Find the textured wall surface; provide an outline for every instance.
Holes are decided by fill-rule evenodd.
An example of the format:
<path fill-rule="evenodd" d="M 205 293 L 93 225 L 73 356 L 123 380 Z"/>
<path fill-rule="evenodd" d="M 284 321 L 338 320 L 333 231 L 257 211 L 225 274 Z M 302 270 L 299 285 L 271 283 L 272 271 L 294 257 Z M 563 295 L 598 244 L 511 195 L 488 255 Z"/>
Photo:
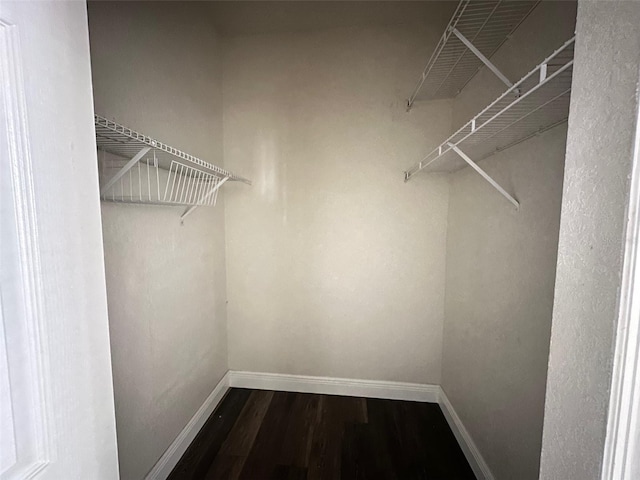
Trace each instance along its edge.
<path fill-rule="evenodd" d="M 443 14 L 433 29 L 407 27 L 346 28 L 316 32 L 235 37 L 225 47 L 224 87 L 225 163 L 256 181 L 250 192 L 227 192 L 226 208 L 229 315 L 229 362 L 232 369 L 298 374 L 435 383 L 440 381 L 448 191 L 447 177 L 422 176 L 404 185 L 402 172 L 445 137 L 450 128 L 450 103 L 436 102 L 406 114 L 404 105 L 425 60 L 445 25 L 447 16 Z"/>
<path fill-rule="evenodd" d="M 121 479 L 138 480 L 150 469 L 201 405 L 227 369 L 226 338 L 226 295 L 223 198 L 217 207 L 197 209 L 181 227 L 179 217 L 183 208 L 102 204 L 102 211 Z M 205 5 L 181 5 L 150 2 L 130 3 L 96 2 L 89 5 L 91 49 L 96 112 L 213 163 L 222 165 L 221 56 L 215 32 L 206 20 Z"/>
<path fill-rule="evenodd" d="M 542 434 L 545 391 L 561 202 L 567 125 L 563 125 L 481 162 L 483 168 L 521 202 L 519 212 L 473 169 L 465 168 L 452 176 L 447 240 L 446 318 L 444 332 L 442 386 L 497 480 L 532 480 L 538 477 Z M 576 5 L 572 2 L 553 2 L 540 5 L 492 59 L 510 79 L 519 79 L 573 35 Z M 489 71 L 484 68 L 455 100 L 453 117 L 456 127 L 467 121 L 504 90 L 504 85 Z"/>
<path fill-rule="evenodd" d="M 551 343 L 540 479 L 593 480 L 600 478 L 609 394 L 613 347 L 621 269 L 624 226 L 637 100 L 636 91 L 640 61 L 640 2 L 585 2 L 579 2 L 574 76 L 568 138 Z"/>

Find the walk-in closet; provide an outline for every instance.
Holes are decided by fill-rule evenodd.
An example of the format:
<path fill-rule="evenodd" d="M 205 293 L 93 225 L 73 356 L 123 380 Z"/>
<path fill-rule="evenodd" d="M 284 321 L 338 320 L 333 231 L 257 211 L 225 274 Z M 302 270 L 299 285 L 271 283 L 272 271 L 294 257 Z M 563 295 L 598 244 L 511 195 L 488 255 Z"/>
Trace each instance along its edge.
<path fill-rule="evenodd" d="M 144 478 L 227 371 L 239 372 L 238 386 L 278 389 L 300 376 L 429 385 L 416 399 L 434 402 L 444 399 L 482 456 L 476 474 L 505 479 L 538 478 L 568 118 L 574 55 L 576 2 L 472 1 L 455 2 L 239 3 L 232 4 L 89 3 L 89 23 L 99 159 L 102 174 L 102 209 L 121 474 L 126 478 Z M 339 478 L 340 471 L 324 471 L 325 478 Z"/>
<path fill-rule="evenodd" d="M 633 181 L 632 171 L 640 64 L 640 2 L 630 1 L 565 0 L 327 1 L 114 1 L 14 3 L 3 0 L 0 10 L 0 111 L 9 141 L 0 144 L 10 174 L 2 178 L 7 223 L 6 277 L 22 279 L 24 301 L 3 288 L 4 316 L 23 311 L 27 328 L 6 321 L 0 377 L 14 408 L 12 430 L 35 432 L 43 440 L 29 445 L 16 433 L 3 447 L 3 479 L 27 478 L 15 473 L 60 468 L 46 478 L 148 480 L 250 479 L 613 480 L 620 456 L 611 446 L 624 403 L 618 371 L 625 321 L 633 318 L 629 285 Z M 66 460 L 65 450 L 78 452 L 76 463 Z M 52 381 L 17 382 L 18 376 Z M 47 166 L 36 168 L 45 149 Z M 61 334 L 42 334 L 59 324 Z"/>

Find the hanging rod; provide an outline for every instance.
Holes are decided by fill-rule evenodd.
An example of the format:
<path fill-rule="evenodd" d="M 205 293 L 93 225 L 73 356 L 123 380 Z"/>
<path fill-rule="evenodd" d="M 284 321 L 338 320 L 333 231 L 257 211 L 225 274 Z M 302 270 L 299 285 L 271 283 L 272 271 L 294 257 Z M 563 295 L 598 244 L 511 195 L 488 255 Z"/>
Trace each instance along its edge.
<path fill-rule="evenodd" d="M 454 97 L 458 94 L 484 64 L 507 86 L 511 88 L 511 82 L 489 59 L 510 36 L 538 4 L 540 0 L 523 1 L 517 0 L 461 0 L 422 73 L 414 89 L 407 102 L 407 112 L 412 108 L 416 100 L 428 100 Z"/>
<path fill-rule="evenodd" d="M 515 145 L 565 122 L 568 117 L 573 63 L 575 35 L 483 110 L 420 161 L 405 172 L 405 181 L 409 181 L 414 175 L 423 170 L 431 172 L 454 172 L 470 164 L 469 159 L 481 160 Z"/>
<path fill-rule="evenodd" d="M 184 206 L 188 207 L 181 216 L 182 220 L 200 206 L 215 206 L 220 186 L 229 181 L 236 181 L 251 185 L 249 180 L 112 121 L 95 114 L 95 124 L 101 187 L 101 200 L 122 203 Z"/>

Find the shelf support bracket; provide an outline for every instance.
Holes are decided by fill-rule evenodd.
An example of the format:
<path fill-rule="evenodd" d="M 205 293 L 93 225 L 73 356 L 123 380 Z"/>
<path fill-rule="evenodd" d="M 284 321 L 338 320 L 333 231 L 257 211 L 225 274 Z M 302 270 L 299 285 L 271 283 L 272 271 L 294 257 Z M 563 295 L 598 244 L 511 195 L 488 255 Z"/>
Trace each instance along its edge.
<path fill-rule="evenodd" d="M 193 205 L 187 208 L 181 216 L 181 222 L 183 222 L 185 218 L 193 212 L 197 207 L 211 198 L 218 190 L 222 185 L 228 181 L 230 177 L 224 177 L 218 182 L 207 192 L 197 201 L 198 205 Z"/>
<path fill-rule="evenodd" d="M 449 147 L 457 154 L 495 188 L 500 193 L 510 202 L 516 207 L 516 210 L 518 210 L 520 205 L 518 201 L 512 196 L 503 188 L 480 167 L 455 145 L 451 143 L 448 143 Z"/>
<path fill-rule="evenodd" d="M 474 54 L 508 87 L 510 88 L 514 85 L 498 68 L 471 43 L 460 31 L 455 28 L 450 29 L 454 35 Z"/>
<path fill-rule="evenodd" d="M 143 147 L 140 151 L 119 170 L 100 190 L 101 195 L 105 195 L 108 190 L 134 166 L 151 150 L 151 147 Z"/>

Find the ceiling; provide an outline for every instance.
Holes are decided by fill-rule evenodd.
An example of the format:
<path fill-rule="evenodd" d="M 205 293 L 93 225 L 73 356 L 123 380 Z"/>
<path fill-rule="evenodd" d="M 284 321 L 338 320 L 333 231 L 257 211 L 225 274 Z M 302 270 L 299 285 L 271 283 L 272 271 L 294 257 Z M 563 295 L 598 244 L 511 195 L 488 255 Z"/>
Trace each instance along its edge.
<path fill-rule="evenodd" d="M 444 27 L 451 16 L 458 2 L 454 0 L 442 1 L 365 0 L 355 1 L 345 0 L 321 1 L 307 0 L 271 1 L 252 1 L 236 0 L 234 1 L 213 1 L 208 3 L 214 24 L 219 33 L 226 36 L 248 35 L 270 33 L 298 32 L 346 27 L 379 26 L 405 24 L 434 24 Z"/>

